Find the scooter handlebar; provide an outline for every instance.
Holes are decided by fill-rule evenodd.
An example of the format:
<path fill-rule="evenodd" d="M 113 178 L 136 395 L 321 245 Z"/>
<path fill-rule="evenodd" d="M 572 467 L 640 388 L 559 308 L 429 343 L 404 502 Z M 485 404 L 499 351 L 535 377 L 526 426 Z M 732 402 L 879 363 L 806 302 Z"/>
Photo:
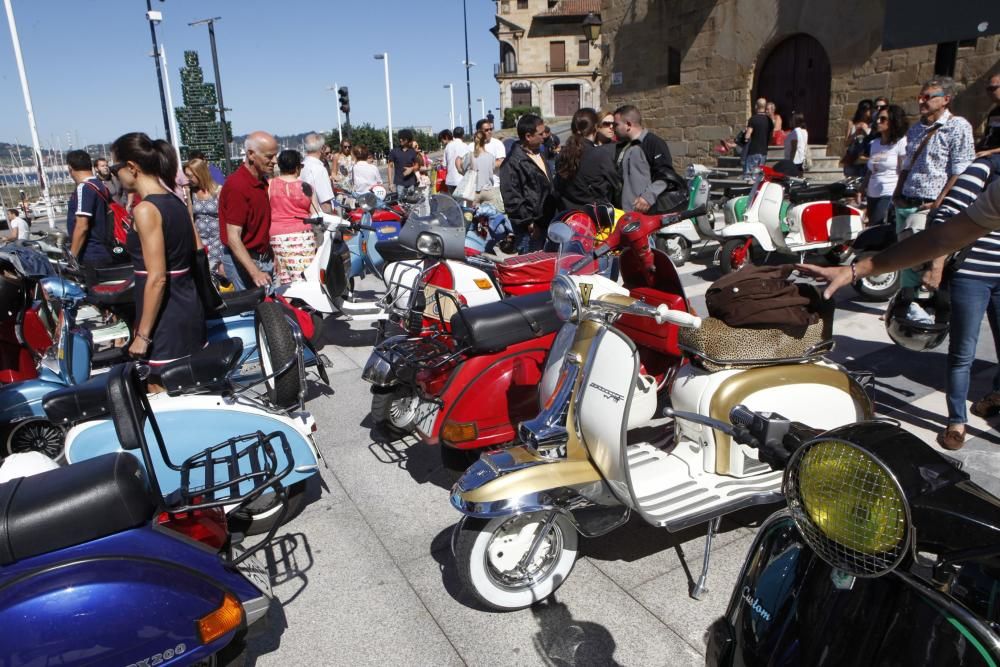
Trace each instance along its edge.
<path fill-rule="evenodd" d="M 701 318 L 681 310 L 670 309 L 666 304 L 660 304 L 655 307 L 641 301 L 635 301 L 627 310 L 632 314 L 651 317 L 659 324 L 670 323 L 680 327 L 689 328 L 700 328 L 701 324 Z"/>
<path fill-rule="evenodd" d="M 678 214 L 667 214 L 662 217 L 661 227 L 665 227 L 686 220 L 702 216 L 708 213 L 707 206 L 703 205 L 690 210 L 684 211 Z"/>

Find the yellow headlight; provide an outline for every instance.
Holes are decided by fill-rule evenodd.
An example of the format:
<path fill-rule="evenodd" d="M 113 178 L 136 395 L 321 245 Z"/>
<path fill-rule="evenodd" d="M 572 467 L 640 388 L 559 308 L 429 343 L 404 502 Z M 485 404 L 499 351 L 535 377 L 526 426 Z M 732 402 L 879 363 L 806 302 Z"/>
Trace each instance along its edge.
<path fill-rule="evenodd" d="M 808 444 L 790 464 L 786 491 L 790 507 L 803 535 L 817 553 L 834 566 L 858 576 L 876 576 L 893 569 L 904 553 L 908 527 L 906 501 L 896 481 L 885 467 L 863 450 L 849 443 L 830 440 Z"/>

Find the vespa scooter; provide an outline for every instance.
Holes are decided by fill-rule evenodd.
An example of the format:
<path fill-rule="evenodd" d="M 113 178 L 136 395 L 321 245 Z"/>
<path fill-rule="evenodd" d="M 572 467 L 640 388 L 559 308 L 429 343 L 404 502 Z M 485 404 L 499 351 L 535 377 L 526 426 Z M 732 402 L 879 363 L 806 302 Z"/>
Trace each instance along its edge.
<path fill-rule="evenodd" d="M 679 221 L 659 231 L 654 238 L 657 247 L 666 254 L 678 268 L 688 261 L 692 253 L 702 249 L 712 242 L 718 242 L 722 240 L 719 232 L 724 224 L 724 217 L 718 202 L 711 200 L 711 178 L 728 176 L 724 172 L 720 172 L 699 164 L 692 164 L 687 167 L 685 174 L 689 189 L 688 210 L 705 207 L 705 214 Z"/>
<path fill-rule="evenodd" d="M 1000 500 L 972 482 L 958 464 L 891 422 L 871 421 L 844 426 L 824 433 L 776 414 L 751 413 L 733 436 L 760 449 L 760 458 L 784 473 L 783 487 L 788 506 L 767 519 L 759 529 L 733 588 L 726 613 L 707 629 L 706 666 L 766 667 L 779 655 L 783 665 L 861 665 L 890 664 L 984 666 L 1000 663 L 998 596 L 1000 582 Z"/>
<path fill-rule="evenodd" d="M 625 318 L 644 317 L 692 330 L 702 325 L 700 318 L 662 302 L 655 306 L 594 272 L 592 263 L 602 248 L 581 259 L 559 260 L 568 269 L 553 282 L 553 304 L 565 323 L 560 335 L 570 339 L 562 359 L 549 358 L 541 385 L 543 412 L 518 427 L 522 444 L 500 452 L 488 452 L 468 469 L 451 491 L 451 505 L 465 516 L 455 527 L 452 543 L 462 582 L 482 604 L 499 611 L 525 607 L 549 596 L 568 577 L 576 557 L 577 534 L 600 536 L 625 523 L 633 510 L 648 523 L 674 531 L 709 522 L 703 570 L 692 595 L 699 597 L 706 587 L 711 539 L 722 516 L 748 506 L 781 501 L 780 476 L 749 449 L 711 428 L 695 428 L 680 418 L 671 423 L 659 416 L 655 378 L 643 367 L 636 346 L 616 324 Z M 871 403 L 863 389 L 845 370 L 803 350 L 784 359 L 758 360 L 759 368 L 726 364 L 717 372 L 696 367 L 696 359 L 681 368 L 669 393 L 674 409 L 712 416 L 720 424 L 738 402 L 757 408 L 775 403 L 794 416 L 831 426 L 871 417 Z M 570 231 L 553 224 L 549 235 L 565 249 L 573 241 Z M 625 216 L 619 226 L 623 235 L 642 223 Z M 746 335 L 745 330 L 733 329 L 730 336 Z"/>

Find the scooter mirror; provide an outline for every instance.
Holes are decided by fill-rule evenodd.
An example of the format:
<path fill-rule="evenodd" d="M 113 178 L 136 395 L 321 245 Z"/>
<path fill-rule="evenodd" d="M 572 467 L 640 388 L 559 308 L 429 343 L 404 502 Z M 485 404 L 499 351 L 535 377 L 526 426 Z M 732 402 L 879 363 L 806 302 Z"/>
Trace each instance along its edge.
<path fill-rule="evenodd" d="M 560 244 L 567 243 L 574 238 L 575 233 L 571 227 L 565 223 L 561 222 L 555 222 L 549 225 L 547 233 L 548 239 L 555 244 Z"/>

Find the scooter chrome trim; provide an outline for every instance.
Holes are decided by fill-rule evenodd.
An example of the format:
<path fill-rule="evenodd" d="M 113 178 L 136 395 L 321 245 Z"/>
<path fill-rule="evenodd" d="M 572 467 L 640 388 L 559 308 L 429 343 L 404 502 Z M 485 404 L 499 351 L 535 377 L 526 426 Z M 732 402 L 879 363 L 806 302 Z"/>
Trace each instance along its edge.
<path fill-rule="evenodd" d="M 243 606 L 246 624 L 248 626 L 252 626 L 267 614 L 271 601 L 266 595 L 243 602 Z"/>

